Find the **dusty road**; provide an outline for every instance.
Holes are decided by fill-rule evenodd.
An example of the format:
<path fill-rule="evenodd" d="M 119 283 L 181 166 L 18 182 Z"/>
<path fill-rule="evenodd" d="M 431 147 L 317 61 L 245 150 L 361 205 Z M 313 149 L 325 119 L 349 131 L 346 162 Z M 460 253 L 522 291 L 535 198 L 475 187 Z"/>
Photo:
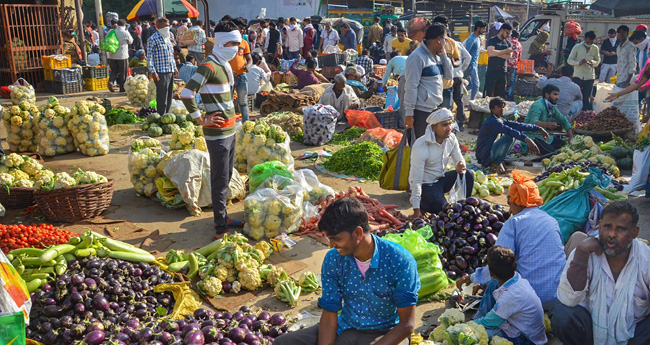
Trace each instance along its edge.
<path fill-rule="evenodd" d="M 130 181 L 127 166 L 128 148 L 134 138 L 143 135 L 138 126 L 118 125 L 110 129 L 111 146 L 110 155 L 97 157 L 86 157 L 79 153 L 75 153 L 46 159 L 46 166 L 55 171 L 93 170 L 115 180 L 115 192 L 109 209 L 103 216 L 108 219 L 126 220 L 148 230 L 158 230 L 166 237 L 175 242 L 169 248 L 191 250 L 209 243 L 214 233 L 211 210 L 205 210 L 200 217 L 192 217 L 186 209 L 171 210 L 162 206 L 158 201 L 136 196 Z M 352 182 L 326 175 L 314 168 L 312 163 L 295 161 L 295 169 L 309 168 L 315 171 L 321 182 L 337 190 L 345 190 L 352 185 L 359 185 L 370 195 L 387 204 L 395 204 L 408 216 L 411 212 L 407 193 L 381 190 L 376 182 Z M 328 248 L 324 245 L 310 238 L 297 238 L 297 246 L 279 254 L 279 260 L 288 262 L 292 260 L 300 262 L 301 271 L 306 270 L 319 272 L 322 260 Z M 306 312 L 316 316 L 320 313 L 316 305 L 317 296 L 313 294 L 305 296 L 296 309 L 290 309 L 272 297 L 270 288 L 257 292 L 242 303 L 263 307 L 268 309 L 287 312 L 293 315 Z M 444 303 L 422 303 L 416 308 L 421 327 L 436 323 L 437 318 L 444 309 Z M 62 104 L 71 108 L 75 101 L 91 96 L 102 97 L 110 97 L 114 107 L 122 106 L 135 110 L 127 104 L 124 95 L 115 95 L 101 92 L 87 93 L 59 97 Z M 639 209 L 640 216 L 641 238 L 650 239 L 650 199 L 639 197 L 631 200 Z M 230 216 L 243 220 L 243 202 L 239 201 L 228 206 Z M 306 150 L 314 151 L 314 148 L 291 142 L 292 155 L 296 157 Z M 461 140 L 470 140 L 476 137 L 465 132 L 459 135 Z M 505 204 L 505 197 L 489 197 L 490 201 Z M 10 217 L 0 219 L 4 223 L 14 223 L 21 220 Z M 534 177 L 542 169 L 524 168 Z M 39 95 L 37 105 L 45 103 L 48 95 Z M 231 298 L 223 298 L 223 304 L 239 303 L 239 300 L 227 301 Z M 170 136 L 158 138 L 168 143 Z M 3 127 L 0 136 L 6 138 Z M 3 147 L 8 148 L 3 139 Z"/>

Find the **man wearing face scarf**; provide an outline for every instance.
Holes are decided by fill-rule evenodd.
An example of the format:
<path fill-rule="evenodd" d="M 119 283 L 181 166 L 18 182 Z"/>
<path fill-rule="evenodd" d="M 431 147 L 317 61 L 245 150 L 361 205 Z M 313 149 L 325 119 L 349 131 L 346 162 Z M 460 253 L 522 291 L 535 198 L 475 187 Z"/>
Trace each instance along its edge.
<path fill-rule="evenodd" d="M 557 108 L 557 104 L 559 97 L 559 87 L 549 84 L 542 89 L 543 96 L 532 104 L 524 123 L 535 125 L 549 131 L 553 131 L 562 129 L 566 131 L 569 140 L 573 138 L 573 132 L 566 116 L 561 113 Z M 542 155 L 552 152 L 560 148 L 564 145 L 564 141 L 558 136 L 549 135 L 546 140 L 541 133 L 529 132 L 528 137 L 532 138 Z"/>
<path fill-rule="evenodd" d="M 171 40 L 169 24 L 169 20 L 163 17 L 156 20 L 157 31 L 147 39 L 147 46 L 149 70 L 153 77 L 157 90 L 157 95 L 156 99 L 157 105 L 157 112 L 160 114 L 165 114 L 169 111 L 171 104 L 173 92 L 173 79 L 178 73 L 174 59 L 174 45 Z"/>
<path fill-rule="evenodd" d="M 414 218 L 422 218 L 423 213 L 439 213 L 447 201 L 444 194 L 450 191 L 456 182 L 459 176 L 465 180 L 466 196 L 471 196 L 474 180 L 473 171 L 467 170 L 465 161 L 461 153 L 457 139 L 452 132 L 454 117 L 450 110 L 444 108 L 432 112 L 426 120 L 427 126 L 425 134 L 416 140 L 412 147 L 411 154 L 411 166 L 409 174 L 409 183 L 412 189 L 410 200 L 414 210 Z M 454 161 L 455 170 L 444 172 L 450 158 Z M 409 130 L 406 135 L 410 135 Z"/>
<path fill-rule="evenodd" d="M 233 226 L 242 223 L 228 219 L 226 206 L 228 187 L 233 172 L 235 141 L 235 128 L 236 122 L 233 99 L 231 91 L 234 85 L 234 77 L 232 68 L 229 62 L 237 55 L 242 38 L 241 33 L 236 25 L 231 22 L 222 21 L 216 26 L 214 47 L 211 54 L 200 65 L 181 93 L 181 99 L 192 117 L 202 124 L 210 158 L 212 198 L 216 239 L 228 232 L 228 226 Z M 206 116 L 202 117 L 195 101 L 196 93 L 200 93 L 206 112 Z"/>
<path fill-rule="evenodd" d="M 542 303 L 543 309 L 548 310 L 555 304 L 558 285 L 566 260 L 558 222 L 544 211 L 539 208 L 543 203 L 537 184 L 515 169 L 512 174 L 513 182 L 510 187 L 507 199 L 511 216 L 503 225 L 495 244 L 512 249 L 517 258 L 517 272 L 530 283 Z M 472 275 L 461 278 L 456 282 L 459 288 L 471 282 L 486 286 L 484 297 L 480 304 L 479 311 L 474 318 L 485 317 L 494 306 L 495 300 L 491 292 L 499 287 L 497 281 L 491 278 L 488 267 L 480 267 Z"/>

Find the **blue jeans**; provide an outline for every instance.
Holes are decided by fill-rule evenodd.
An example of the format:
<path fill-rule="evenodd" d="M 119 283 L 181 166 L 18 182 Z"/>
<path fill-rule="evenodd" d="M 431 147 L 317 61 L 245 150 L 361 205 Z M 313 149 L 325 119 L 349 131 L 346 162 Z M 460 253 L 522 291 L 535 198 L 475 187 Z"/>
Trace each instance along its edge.
<path fill-rule="evenodd" d="M 502 134 L 500 138 L 494 142 L 491 150 L 490 157 L 490 163 L 501 164 L 512 149 L 515 142 L 515 138 L 507 135 Z"/>
<path fill-rule="evenodd" d="M 248 96 L 248 91 L 247 74 L 242 74 L 235 77 L 234 90 L 236 90 L 238 96 L 237 100 L 242 118 L 242 122 L 249 121 Z"/>
<path fill-rule="evenodd" d="M 288 60 L 297 59 L 299 56 L 299 51 L 292 52 L 288 51 L 287 54 L 287 58 Z"/>
<path fill-rule="evenodd" d="M 508 68 L 508 81 L 509 85 L 507 88 L 506 92 L 507 100 L 512 101 L 513 99 L 514 94 L 514 90 L 517 80 L 517 68 Z"/>
<path fill-rule="evenodd" d="M 440 106 L 446 108 L 450 110 L 452 109 L 453 101 L 453 87 L 449 87 L 451 88 L 443 89 L 443 100 Z"/>
<path fill-rule="evenodd" d="M 480 81 L 478 71 L 478 66 L 471 66 L 466 70 L 468 77 L 469 83 L 470 99 L 473 100 L 475 99 L 480 87 Z"/>

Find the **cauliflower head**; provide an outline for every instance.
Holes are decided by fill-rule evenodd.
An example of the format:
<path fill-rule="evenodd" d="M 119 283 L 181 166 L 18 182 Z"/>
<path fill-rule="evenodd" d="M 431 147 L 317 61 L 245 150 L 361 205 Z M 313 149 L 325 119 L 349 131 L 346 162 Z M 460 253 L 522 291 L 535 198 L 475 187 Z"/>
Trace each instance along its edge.
<path fill-rule="evenodd" d="M 220 294 L 222 290 L 222 281 L 215 276 L 211 276 L 199 282 L 197 287 L 209 297 L 214 297 Z"/>
<path fill-rule="evenodd" d="M 446 309 L 440 317 L 439 320 L 446 328 L 455 324 L 465 322 L 465 317 L 464 313 L 457 309 Z"/>
<path fill-rule="evenodd" d="M 494 335 L 496 336 L 493 336 L 489 343 L 489 345 L 513 345 L 513 343 L 501 337 Z"/>
<path fill-rule="evenodd" d="M 54 189 L 60 189 L 72 187 L 76 185 L 76 180 L 68 174 L 65 172 L 60 172 L 62 173 L 57 173 L 55 176 L 55 182 Z"/>
<path fill-rule="evenodd" d="M 238 277 L 241 284 L 243 288 L 252 291 L 258 289 L 262 285 L 262 281 L 259 272 L 257 268 L 247 268 L 244 270 L 239 272 L 239 276 Z"/>
<path fill-rule="evenodd" d="M 261 241 L 256 244 L 255 244 L 254 248 L 255 248 L 262 252 L 264 256 L 263 260 L 265 260 L 269 258 L 272 252 L 272 247 L 269 242 L 263 241 Z"/>
<path fill-rule="evenodd" d="M 23 180 L 29 180 L 30 178 L 30 176 L 26 173 L 20 170 L 16 169 L 13 169 L 9 171 L 10 172 L 8 173 L 14 177 L 14 181 Z"/>
<path fill-rule="evenodd" d="M 22 156 L 19 155 L 15 153 L 10 153 L 12 154 L 7 155 L 2 158 L 2 164 L 7 166 L 9 168 L 19 168 L 25 161 Z"/>
<path fill-rule="evenodd" d="M 11 175 L 7 173 L 0 173 L 0 185 L 8 186 L 12 186 L 14 182 L 14 177 Z"/>
<path fill-rule="evenodd" d="M 15 187 L 29 188 L 33 188 L 33 183 L 28 179 L 23 179 L 15 181 L 14 186 Z"/>
<path fill-rule="evenodd" d="M 25 158 L 25 163 L 21 166 L 21 170 L 32 176 L 35 176 L 39 171 L 43 169 L 43 166 L 39 162 L 34 159 L 30 157 L 29 156 L 26 160 Z"/>
<path fill-rule="evenodd" d="M 236 294 L 240 292 L 242 287 L 241 283 L 240 282 L 235 280 L 235 281 L 232 282 L 231 287 L 231 292 Z"/>

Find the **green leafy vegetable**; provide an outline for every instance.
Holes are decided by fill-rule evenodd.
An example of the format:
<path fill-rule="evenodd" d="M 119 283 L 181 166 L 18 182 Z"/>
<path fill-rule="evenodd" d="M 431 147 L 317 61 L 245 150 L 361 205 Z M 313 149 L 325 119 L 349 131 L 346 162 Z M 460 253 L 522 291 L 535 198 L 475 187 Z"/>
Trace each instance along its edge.
<path fill-rule="evenodd" d="M 354 176 L 371 180 L 378 180 L 383 163 L 383 150 L 374 142 L 365 141 L 357 144 L 352 144 L 336 152 L 324 163 L 324 167 L 330 171 Z"/>
<path fill-rule="evenodd" d="M 359 127 L 351 127 L 343 132 L 334 134 L 329 144 L 347 146 L 351 144 L 363 134 L 365 133 L 366 129 Z"/>
<path fill-rule="evenodd" d="M 105 118 L 106 116 L 107 125 L 110 126 L 117 124 L 135 124 L 143 122 L 145 120 L 137 116 L 131 111 L 124 108 L 113 108 L 105 114 Z"/>

